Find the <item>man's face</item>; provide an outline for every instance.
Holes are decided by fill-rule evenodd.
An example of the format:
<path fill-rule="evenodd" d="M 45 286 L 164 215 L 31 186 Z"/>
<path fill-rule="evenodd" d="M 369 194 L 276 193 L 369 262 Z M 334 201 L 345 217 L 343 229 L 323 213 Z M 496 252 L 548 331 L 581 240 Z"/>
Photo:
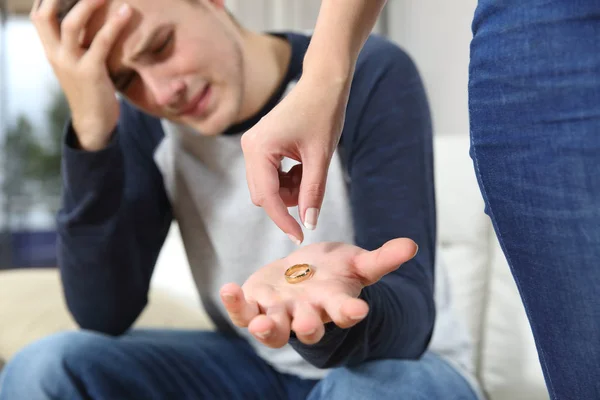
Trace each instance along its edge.
<path fill-rule="evenodd" d="M 107 61 L 109 72 L 118 91 L 134 104 L 147 113 L 191 126 L 204 135 L 215 135 L 221 133 L 238 119 L 242 105 L 244 89 L 242 43 L 239 31 L 228 16 L 220 0 L 127 0 L 133 11 L 132 17 L 116 43 Z M 84 44 L 89 44 L 106 19 L 106 15 L 112 15 L 123 4 L 123 0 L 111 0 L 106 7 L 98 12 L 89 23 Z M 203 2 L 200 6 L 196 1 Z"/>

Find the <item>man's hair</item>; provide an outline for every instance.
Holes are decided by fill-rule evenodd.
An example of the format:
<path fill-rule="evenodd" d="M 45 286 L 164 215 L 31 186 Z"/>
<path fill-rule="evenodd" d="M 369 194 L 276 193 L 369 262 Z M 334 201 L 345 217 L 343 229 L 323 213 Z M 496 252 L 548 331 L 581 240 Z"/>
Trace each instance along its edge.
<path fill-rule="evenodd" d="M 63 22 L 62 21 L 68 13 L 80 0 L 60 0 L 58 13 L 57 15 L 59 22 Z M 196 3 L 202 6 L 204 5 L 201 1 L 197 0 L 184 0 L 186 1 Z"/>
<path fill-rule="evenodd" d="M 58 21 L 61 22 L 65 18 L 68 13 L 80 0 L 60 0 L 59 5 L 59 9 L 57 15 Z M 239 22 L 231 12 L 228 9 L 227 12 L 232 20 L 238 28 L 243 28 Z M 198 5 L 203 7 L 205 6 L 201 0 L 184 0 Z M 39 2 L 41 6 L 43 0 Z"/>
<path fill-rule="evenodd" d="M 59 5 L 59 7 L 57 17 L 59 22 L 63 22 L 62 21 L 70 10 L 80 1 L 78 0 L 60 0 Z"/>

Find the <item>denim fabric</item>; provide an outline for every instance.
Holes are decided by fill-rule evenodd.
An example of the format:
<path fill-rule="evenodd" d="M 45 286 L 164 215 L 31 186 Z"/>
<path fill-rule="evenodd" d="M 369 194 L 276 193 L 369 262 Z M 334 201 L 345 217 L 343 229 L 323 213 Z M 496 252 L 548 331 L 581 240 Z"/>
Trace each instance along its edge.
<path fill-rule="evenodd" d="M 430 352 L 418 361 L 385 360 L 366 362 L 356 367 L 335 369 L 321 381 L 303 379 L 290 375 L 278 373 L 254 352 L 250 345 L 240 338 L 213 332 L 144 330 L 132 332 L 119 338 L 83 331 L 57 334 L 34 343 L 17 354 L 9 363 L 0 377 L 0 400 L 39 400 L 56 399 L 65 400 L 98 399 L 125 400 L 133 399 L 148 400 L 250 399 L 265 400 L 299 399 L 320 400 L 376 399 L 381 400 L 402 398 L 420 400 L 442 399 L 459 400 L 475 400 L 476 396 L 467 382 L 452 366 Z"/>
<path fill-rule="evenodd" d="M 480 0 L 474 18 L 470 70 L 469 95 L 471 126 L 471 153 L 486 207 L 521 294 L 533 331 L 547 385 L 552 399 L 600 399 L 600 58 L 600 0 Z"/>

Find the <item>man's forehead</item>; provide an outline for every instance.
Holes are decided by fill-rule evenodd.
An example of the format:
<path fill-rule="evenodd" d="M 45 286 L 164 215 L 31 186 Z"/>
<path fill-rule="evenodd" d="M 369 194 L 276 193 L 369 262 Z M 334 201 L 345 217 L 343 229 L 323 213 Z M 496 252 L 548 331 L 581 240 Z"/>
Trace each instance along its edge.
<path fill-rule="evenodd" d="M 102 29 L 109 19 L 114 17 L 118 10 L 125 2 L 118 0 L 109 0 L 106 5 L 100 8 L 91 18 L 86 27 L 83 41 L 84 47 L 89 47 L 98 33 Z M 141 29 L 142 16 L 138 9 L 130 2 L 128 2 L 132 8 L 132 14 L 113 45 L 110 57 L 116 56 L 121 57 L 123 52 L 123 48 L 126 43 L 129 46 L 139 40 Z"/>

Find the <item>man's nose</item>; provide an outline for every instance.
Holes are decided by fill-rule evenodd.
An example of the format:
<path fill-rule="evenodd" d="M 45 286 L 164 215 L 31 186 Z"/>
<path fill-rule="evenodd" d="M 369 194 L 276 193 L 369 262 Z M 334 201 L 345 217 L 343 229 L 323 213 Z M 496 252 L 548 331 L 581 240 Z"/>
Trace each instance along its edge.
<path fill-rule="evenodd" d="M 176 79 L 165 79 L 149 78 L 147 81 L 156 103 L 156 104 L 162 108 L 177 108 L 185 91 L 185 85 L 183 81 Z"/>

